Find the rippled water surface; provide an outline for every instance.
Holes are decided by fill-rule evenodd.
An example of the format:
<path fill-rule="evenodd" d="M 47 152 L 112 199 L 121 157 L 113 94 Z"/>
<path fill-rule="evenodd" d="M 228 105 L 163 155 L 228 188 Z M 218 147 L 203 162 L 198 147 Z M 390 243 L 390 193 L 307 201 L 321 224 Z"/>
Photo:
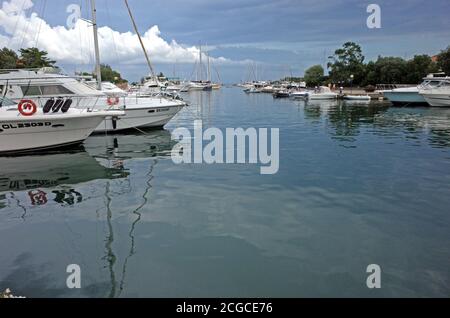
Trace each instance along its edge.
<path fill-rule="evenodd" d="M 416 108 L 389 108 L 382 104 L 361 105 L 333 102 L 311 103 L 273 98 L 264 94 L 246 95 L 236 88 L 224 88 L 220 91 L 192 93 L 186 96 L 192 105 L 181 111 L 163 130 L 91 137 L 79 149 L 36 156 L 0 158 L 0 289 L 10 288 L 17 294 L 32 297 L 135 297 L 243 297 L 356 296 L 371 297 L 450 296 L 450 109 Z M 188 164 L 175 165 L 169 157 L 174 144 L 169 133 L 177 127 L 192 128 L 194 119 L 202 119 L 204 127 L 280 127 L 280 171 L 274 175 L 260 175 L 258 165 L 230 164 L 222 165 Z M 373 263 L 382 267 L 382 289 L 370 290 L 366 287 L 366 266 Z M 74 290 L 66 288 L 67 264 L 77 264 L 81 266 L 82 288 Z"/>

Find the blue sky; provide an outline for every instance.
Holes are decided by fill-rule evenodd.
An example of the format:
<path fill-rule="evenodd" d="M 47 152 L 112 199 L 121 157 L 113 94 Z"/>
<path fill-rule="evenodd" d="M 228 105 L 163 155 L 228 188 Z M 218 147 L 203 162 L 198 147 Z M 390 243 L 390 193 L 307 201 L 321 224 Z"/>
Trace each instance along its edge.
<path fill-rule="evenodd" d="M 168 42 L 174 40 L 184 46 L 195 46 L 201 43 L 210 45 L 210 55 L 214 57 L 223 57 L 232 61 L 253 60 L 258 62 L 260 76 L 266 78 L 274 78 L 290 74 L 301 75 L 308 66 L 315 64 L 325 64 L 328 56 L 345 41 L 354 41 L 360 43 L 367 60 L 373 59 L 380 55 L 394 55 L 409 58 L 416 54 L 434 54 L 450 45 L 450 0 L 421 1 L 417 0 L 378 1 L 338 0 L 194 0 L 172 0 L 168 1 L 156 0 L 129 0 L 140 30 L 145 31 L 154 25 L 159 27 L 161 37 Z M 122 0 L 97 0 L 98 22 L 120 32 L 132 31 L 132 27 Z M 65 25 L 68 14 L 65 9 L 70 3 L 82 4 L 82 12 L 86 12 L 86 0 L 47 0 L 44 18 L 51 26 Z M 245 80 L 248 75 L 244 64 L 216 65 L 226 82 Z M 365 10 L 370 3 L 377 3 L 381 8 L 381 29 L 368 29 L 365 21 L 369 15 Z M 140 78 L 143 65 L 126 65 L 122 71 L 127 76 L 133 79 Z M 156 69 L 171 73 L 174 68 L 174 62 L 156 63 Z M 181 63 L 175 67 L 180 72 L 188 73 L 193 66 Z M 40 13 L 44 0 L 34 0 L 34 7 L 29 10 Z M 116 61 L 113 65 L 119 68 L 121 63 Z"/>

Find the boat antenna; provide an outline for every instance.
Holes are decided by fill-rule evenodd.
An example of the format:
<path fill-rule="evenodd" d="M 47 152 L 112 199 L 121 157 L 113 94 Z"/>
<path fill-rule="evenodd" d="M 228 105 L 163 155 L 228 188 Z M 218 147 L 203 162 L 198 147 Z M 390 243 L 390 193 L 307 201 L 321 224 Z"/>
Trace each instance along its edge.
<path fill-rule="evenodd" d="M 145 47 L 139 32 L 132 13 L 127 0 L 124 0 L 125 3 L 135 31 L 137 35 L 142 48 L 146 59 L 152 76 L 159 85 L 159 83 L 158 79 L 155 75 L 150 59 L 148 55 Z"/>
<path fill-rule="evenodd" d="M 91 0 L 92 16 L 92 21 L 94 37 L 95 55 L 96 64 L 96 68 L 97 86 L 98 90 L 102 90 L 102 85 L 100 59 L 99 47 L 98 38 L 98 29 L 96 19 L 96 15 L 95 0 Z"/>

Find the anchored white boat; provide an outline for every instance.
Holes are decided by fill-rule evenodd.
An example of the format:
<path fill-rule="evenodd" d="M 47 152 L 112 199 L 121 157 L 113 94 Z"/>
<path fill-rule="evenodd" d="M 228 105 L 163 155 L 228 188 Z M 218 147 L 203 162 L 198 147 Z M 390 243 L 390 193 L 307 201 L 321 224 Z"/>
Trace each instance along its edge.
<path fill-rule="evenodd" d="M 75 108 L 104 110 L 111 109 L 122 109 L 126 112 L 119 122 L 113 118 L 107 118 L 97 126 L 95 132 L 110 131 L 119 131 L 133 128 L 162 127 L 186 105 L 184 101 L 164 96 L 141 97 L 118 94 L 112 94 L 108 95 L 74 78 L 55 73 L 53 69 L 27 70 L 6 70 L 0 73 L 0 94 L 18 102 L 23 98 L 32 99 L 38 106 L 43 107 L 52 101 L 55 103 L 71 99 Z"/>
<path fill-rule="evenodd" d="M 123 111 L 78 109 L 70 107 L 70 103 L 64 104 L 57 109 L 53 109 L 46 113 L 43 108 L 39 108 L 30 100 L 22 101 L 19 105 L 6 98 L 1 97 L 0 102 L 0 154 L 22 152 L 66 146 L 83 142 L 105 118 L 116 118 L 125 114 Z"/>
<path fill-rule="evenodd" d="M 396 88 L 394 89 L 381 91 L 382 93 L 392 104 L 400 106 L 413 105 L 427 105 L 426 101 L 419 93 L 419 89 L 418 85 L 413 87 Z"/>
<path fill-rule="evenodd" d="M 344 95 L 343 99 L 345 100 L 352 101 L 370 101 L 371 99 L 372 98 L 368 95 Z"/>
<path fill-rule="evenodd" d="M 254 87 L 252 87 L 250 88 L 244 89 L 243 91 L 248 94 L 253 93 L 262 93 L 262 90 L 258 88 Z"/>
<path fill-rule="evenodd" d="M 320 87 L 315 89 L 314 91 L 308 92 L 308 94 L 306 94 L 305 98 L 309 100 L 332 100 L 337 98 L 337 94 L 331 91 L 329 87 L 324 86 L 320 86 Z"/>
<path fill-rule="evenodd" d="M 396 88 L 388 90 L 383 90 L 381 91 L 383 94 L 392 104 L 400 106 L 426 106 L 431 105 L 429 101 L 418 91 L 426 89 L 428 92 L 434 87 L 438 86 L 442 80 L 448 79 L 444 73 L 432 73 L 423 78 L 423 82 L 417 86 L 410 87 Z"/>
<path fill-rule="evenodd" d="M 289 97 L 293 98 L 294 99 L 306 99 L 306 98 L 309 93 L 310 92 L 305 90 L 303 91 L 297 91 L 291 92 Z"/>
<path fill-rule="evenodd" d="M 424 82 L 419 88 L 419 93 L 431 106 L 440 107 L 450 107 L 450 77 L 433 78 L 433 79 L 426 83 Z"/>

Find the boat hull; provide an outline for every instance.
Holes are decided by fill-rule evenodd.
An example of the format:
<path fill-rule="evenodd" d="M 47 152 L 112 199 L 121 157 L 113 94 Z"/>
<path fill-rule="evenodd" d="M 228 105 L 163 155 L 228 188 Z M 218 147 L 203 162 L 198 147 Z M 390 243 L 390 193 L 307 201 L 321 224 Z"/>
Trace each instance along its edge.
<path fill-rule="evenodd" d="M 370 101 L 371 99 L 371 97 L 370 96 L 362 95 L 346 95 L 342 98 L 345 100 L 350 101 Z"/>
<path fill-rule="evenodd" d="M 419 94 L 418 91 L 409 91 L 405 92 L 393 91 L 383 91 L 383 94 L 393 105 L 398 106 L 414 105 L 419 106 L 427 106 L 428 104 L 424 97 Z"/>
<path fill-rule="evenodd" d="M 44 149 L 57 148 L 82 143 L 94 130 L 104 118 L 104 116 L 83 116 L 67 118 L 59 118 L 56 115 L 55 118 L 30 118 L 18 117 L 15 119 L 0 119 L 0 154 L 5 154 L 26 152 Z"/>
<path fill-rule="evenodd" d="M 161 127 L 168 123 L 185 105 L 180 104 L 175 106 L 156 107 L 151 109 L 147 108 L 130 108 L 125 110 L 125 115 L 118 118 L 107 118 L 98 125 L 94 132 L 96 133 L 128 130 L 138 128 L 152 128 Z"/>
<path fill-rule="evenodd" d="M 310 100 L 333 100 L 337 98 L 337 95 L 335 94 L 311 94 L 306 97 Z"/>
<path fill-rule="evenodd" d="M 438 93 L 440 94 L 424 94 L 422 95 L 429 105 L 433 106 L 434 107 L 450 107 L 450 95 L 448 92 L 447 94 L 443 93 Z"/>

